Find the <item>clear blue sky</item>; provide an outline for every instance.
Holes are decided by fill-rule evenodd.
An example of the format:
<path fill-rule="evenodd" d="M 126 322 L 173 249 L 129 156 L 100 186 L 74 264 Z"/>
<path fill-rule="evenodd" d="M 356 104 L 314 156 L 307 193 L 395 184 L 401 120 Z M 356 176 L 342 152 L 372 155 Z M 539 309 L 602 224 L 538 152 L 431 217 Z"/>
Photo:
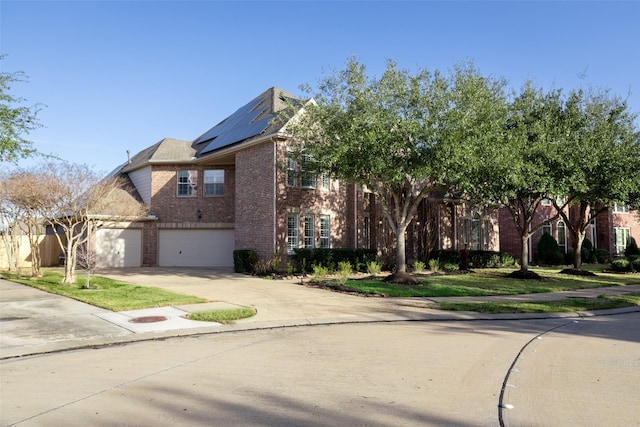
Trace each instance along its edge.
<path fill-rule="evenodd" d="M 366 66 L 370 75 L 381 75 L 387 58 L 412 71 L 421 68 L 446 70 L 458 62 L 472 60 L 482 73 L 505 77 L 517 89 L 526 78 L 547 89 L 553 86 L 567 90 L 588 85 L 607 88 L 628 99 L 631 110 L 640 113 L 640 1 L 575 2 L 546 2 L 312 1 L 59 1 L 0 0 L 0 52 L 8 56 L 0 63 L 3 72 L 24 71 L 30 78 L 28 83 L 14 85 L 12 95 L 47 105 L 38 116 L 44 127 L 28 136 L 40 152 L 56 154 L 69 161 L 88 164 L 98 171 L 109 171 L 126 160 L 126 149 L 134 154 L 165 137 L 192 140 L 268 88 L 275 85 L 298 95 L 301 83 L 315 84 L 329 70 L 342 68 L 351 55 Z"/>

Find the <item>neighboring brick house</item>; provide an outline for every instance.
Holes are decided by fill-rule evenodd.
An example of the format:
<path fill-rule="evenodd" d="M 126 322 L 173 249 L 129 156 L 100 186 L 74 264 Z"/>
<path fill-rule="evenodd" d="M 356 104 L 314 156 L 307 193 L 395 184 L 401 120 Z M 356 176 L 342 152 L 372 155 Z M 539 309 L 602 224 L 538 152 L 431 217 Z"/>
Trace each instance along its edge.
<path fill-rule="evenodd" d="M 276 119 L 277 114 L 293 96 L 273 86 L 193 141 L 166 138 L 136 154 L 113 172 L 127 175 L 150 213 L 144 222 L 114 225 L 101 231 L 96 241 L 101 255 L 99 266 L 181 266 L 226 267 L 233 265 L 233 249 L 254 249 L 262 259 L 270 259 L 275 255 L 285 261 L 296 247 L 376 247 L 382 255 L 392 251 L 392 238 L 373 196 L 358 186 L 306 173 L 303 164 L 298 164 L 287 156 L 287 135 Z M 432 249 L 461 249 L 467 247 L 498 250 L 498 218 L 496 212 L 472 212 L 463 204 L 438 197 L 424 201 L 408 231 L 407 248 L 408 260 L 425 259 Z"/>
<path fill-rule="evenodd" d="M 595 222 L 588 227 L 585 238 L 590 240 L 595 248 L 607 251 L 610 257 L 621 256 L 632 237 L 638 242 L 640 238 L 640 220 L 637 212 L 631 210 L 626 206 L 614 203 L 609 209 L 596 217 Z M 529 241 L 529 257 L 531 262 L 537 262 L 536 246 L 543 233 L 547 232 L 556 239 L 562 253 L 566 254 L 573 249 L 573 239 L 563 219 L 559 217 L 535 232 Z M 500 249 L 519 259 L 521 254 L 520 239 L 512 220 L 511 216 L 506 208 L 501 208 L 499 214 L 500 242 Z M 543 200 L 535 214 L 533 224 L 536 225 L 555 215 L 555 209 L 550 200 Z M 577 207 L 568 207 L 567 212 L 570 220 L 576 220 L 579 213 Z"/>

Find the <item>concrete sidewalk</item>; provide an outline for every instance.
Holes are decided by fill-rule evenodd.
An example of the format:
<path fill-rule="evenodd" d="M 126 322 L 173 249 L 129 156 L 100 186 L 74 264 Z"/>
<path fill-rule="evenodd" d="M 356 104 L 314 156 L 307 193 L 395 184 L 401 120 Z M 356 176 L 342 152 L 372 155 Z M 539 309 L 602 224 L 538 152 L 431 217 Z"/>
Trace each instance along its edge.
<path fill-rule="evenodd" d="M 572 318 L 635 311 L 640 311 L 640 307 L 586 313 L 522 314 L 493 315 L 474 313 L 441 311 L 428 308 L 434 303 L 446 300 L 469 301 L 514 301 L 562 299 L 568 297 L 583 297 L 594 298 L 601 294 L 615 294 L 640 292 L 640 285 L 555 293 L 492 297 L 428 298 L 392 298 L 364 297 L 338 293 L 301 285 L 299 280 L 270 280 L 237 274 L 227 270 L 172 268 L 130 268 L 98 272 L 99 275 L 140 285 L 158 287 L 207 299 L 209 303 L 121 312 L 112 312 L 5 280 L 0 280 L 0 359 L 11 358 L 71 349 L 103 346 L 186 335 L 319 324 L 404 321 L 424 321 L 537 319 L 555 317 Z M 240 306 L 257 308 L 257 315 L 228 325 L 187 320 L 183 317 L 190 312 Z"/>

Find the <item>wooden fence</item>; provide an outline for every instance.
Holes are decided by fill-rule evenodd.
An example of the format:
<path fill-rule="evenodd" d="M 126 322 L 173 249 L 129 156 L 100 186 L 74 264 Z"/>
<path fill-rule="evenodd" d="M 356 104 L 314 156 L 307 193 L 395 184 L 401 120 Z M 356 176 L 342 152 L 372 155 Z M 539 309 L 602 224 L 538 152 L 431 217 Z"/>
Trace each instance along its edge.
<path fill-rule="evenodd" d="M 53 235 L 43 235 L 38 237 L 41 257 L 41 266 L 45 267 L 52 266 L 57 266 L 59 263 L 59 256 L 62 251 L 55 236 Z M 31 251 L 28 236 L 20 236 L 18 244 L 19 248 L 19 265 L 26 268 L 31 266 Z M 9 269 L 9 258 L 5 240 L 0 238 L 0 269 Z"/>

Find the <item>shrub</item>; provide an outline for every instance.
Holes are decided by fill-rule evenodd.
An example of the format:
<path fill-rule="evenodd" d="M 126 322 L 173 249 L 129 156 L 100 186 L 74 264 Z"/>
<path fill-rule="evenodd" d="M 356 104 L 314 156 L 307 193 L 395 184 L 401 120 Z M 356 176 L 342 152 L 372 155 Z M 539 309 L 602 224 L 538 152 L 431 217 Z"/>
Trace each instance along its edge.
<path fill-rule="evenodd" d="M 311 279 L 316 282 L 320 282 L 327 276 L 328 272 L 328 268 L 318 265 L 314 265 L 313 268 L 313 274 Z"/>
<path fill-rule="evenodd" d="M 608 250 L 604 249 L 597 249 L 596 252 L 596 262 L 601 264 L 607 262 L 609 258 L 609 254 Z"/>
<path fill-rule="evenodd" d="M 437 259 L 430 259 L 429 261 L 429 265 L 430 271 L 435 272 L 439 271 L 440 267 L 440 261 Z"/>
<path fill-rule="evenodd" d="M 314 250 L 310 248 L 298 248 L 294 250 L 295 252 L 295 258 L 297 261 L 301 271 L 304 275 L 307 271 L 307 268 L 315 264 L 319 264 L 313 262 L 313 256 Z"/>
<path fill-rule="evenodd" d="M 350 262 L 346 261 L 342 261 L 338 263 L 338 269 L 336 273 L 337 273 L 339 282 L 344 285 L 349 277 L 352 273 L 353 269 L 352 270 L 352 265 Z"/>
<path fill-rule="evenodd" d="M 442 265 L 443 270 L 450 272 L 453 271 L 458 271 L 459 269 L 459 264 L 455 263 L 447 262 Z"/>
<path fill-rule="evenodd" d="M 536 250 L 538 261 L 544 264 L 551 265 L 557 265 L 563 262 L 564 257 L 560 250 L 556 240 L 549 233 L 545 232 L 541 237 L 538 242 L 536 246 Z"/>
<path fill-rule="evenodd" d="M 581 259 L 583 263 L 594 263 L 596 260 L 596 256 L 594 248 L 592 243 L 589 239 L 585 238 L 583 241 L 581 248 Z"/>
<path fill-rule="evenodd" d="M 569 249 L 564 255 L 564 263 L 568 265 L 572 265 L 574 262 L 574 251 L 571 249 Z"/>
<path fill-rule="evenodd" d="M 619 272 L 626 272 L 631 271 L 631 262 L 628 260 L 623 258 L 619 258 L 612 261 L 611 265 L 611 269 L 614 271 Z"/>
<path fill-rule="evenodd" d="M 416 273 L 420 273 L 424 272 L 426 265 L 424 262 L 420 261 L 416 261 L 413 265 L 414 270 Z"/>
<path fill-rule="evenodd" d="M 370 261 L 367 265 L 367 273 L 373 276 L 377 275 L 381 272 L 382 264 L 380 261 Z"/>
<path fill-rule="evenodd" d="M 640 250 L 637 245 L 635 239 L 631 238 L 625 249 L 624 253 L 626 257 L 629 257 L 635 255 L 640 255 Z"/>
<path fill-rule="evenodd" d="M 516 260 L 509 254 L 505 252 L 501 252 L 480 250 L 470 250 L 468 259 L 470 266 L 477 268 L 510 266 L 514 266 L 516 264 Z M 437 260 L 439 263 L 439 267 L 445 264 L 450 263 L 460 264 L 461 260 L 459 251 L 453 250 L 436 250 L 431 253 L 429 262 L 431 267 L 431 260 Z"/>
<path fill-rule="evenodd" d="M 635 272 L 640 272 L 640 257 L 637 258 L 631 261 L 631 270 Z"/>
<path fill-rule="evenodd" d="M 506 252 L 502 252 L 501 254 L 500 252 L 500 266 L 512 266 L 516 265 L 516 261 L 514 257 Z"/>
<path fill-rule="evenodd" d="M 320 265 L 331 269 L 331 266 L 338 264 L 343 261 L 347 261 L 358 270 L 366 268 L 369 262 L 376 261 L 377 254 L 375 249 L 357 248 L 300 248 L 295 250 L 295 255 L 294 257 L 300 266 Z"/>
<path fill-rule="evenodd" d="M 238 273 L 245 273 L 253 271 L 253 265 L 257 262 L 258 258 L 256 252 L 252 250 L 234 250 L 233 254 L 234 264 L 234 271 Z"/>
<path fill-rule="evenodd" d="M 253 265 L 253 274 L 257 275 L 258 276 L 265 276 L 271 273 L 272 271 L 271 261 L 263 259 L 258 259 Z"/>
<path fill-rule="evenodd" d="M 440 250 L 436 250 L 431 253 L 431 258 L 438 259 L 442 265 L 449 263 L 460 264 L 460 255 L 458 251 L 450 249 L 444 250 Z"/>
<path fill-rule="evenodd" d="M 288 276 L 292 276 L 293 274 L 294 266 L 293 268 L 293 263 L 289 261 L 287 264 L 287 272 Z"/>

